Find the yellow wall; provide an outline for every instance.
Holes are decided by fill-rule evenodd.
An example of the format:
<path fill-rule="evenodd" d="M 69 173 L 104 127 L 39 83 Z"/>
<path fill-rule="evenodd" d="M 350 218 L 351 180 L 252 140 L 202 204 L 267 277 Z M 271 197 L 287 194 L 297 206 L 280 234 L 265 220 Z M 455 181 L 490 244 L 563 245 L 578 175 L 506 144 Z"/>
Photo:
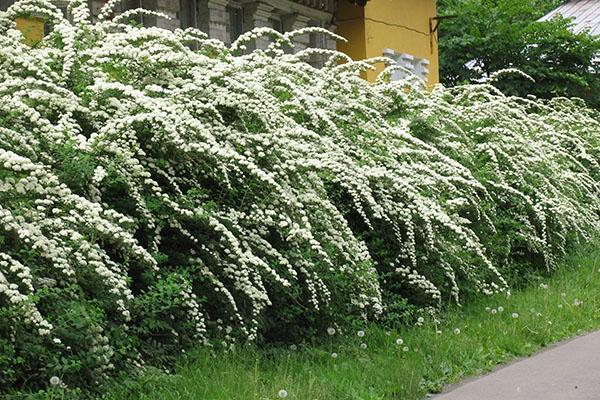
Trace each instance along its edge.
<path fill-rule="evenodd" d="M 348 39 L 349 43 L 338 45 L 338 50 L 345 52 L 354 59 L 358 59 L 382 56 L 384 49 L 389 48 L 398 53 L 407 53 L 419 58 L 424 58 L 430 60 L 428 82 L 431 86 L 439 81 L 439 65 L 437 41 L 437 34 L 430 35 L 430 18 L 436 17 L 436 0 L 370 0 L 364 8 L 353 4 L 347 0 L 340 0 L 337 16 L 338 33 Z M 366 78 L 373 81 L 384 65 L 377 65 L 378 71 L 367 71 Z"/>
<path fill-rule="evenodd" d="M 43 39 L 44 33 L 44 20 L 40 18 L 34 17 L 30 17 L 28 18 L 16 18 L 15 20 L 17 29 L 20 30 L 24 37 L 24 42 L 31 46 L 36 44 Z"/>
<path fill-rule="evenodd" d="M 348 42 L 337 41 L 337 50 L 348 54 L 352 59 L 357 60 L 363 59 L 367 57 L 366 39 L 365 30 L 366 21 L 365 20 L 364 7 L 357 6 L 351 3 L 347 0 L 340 0 L 339 7 L 336 13 L 336 18 L 337 26 L 336 33 L 346 38 Z"/>

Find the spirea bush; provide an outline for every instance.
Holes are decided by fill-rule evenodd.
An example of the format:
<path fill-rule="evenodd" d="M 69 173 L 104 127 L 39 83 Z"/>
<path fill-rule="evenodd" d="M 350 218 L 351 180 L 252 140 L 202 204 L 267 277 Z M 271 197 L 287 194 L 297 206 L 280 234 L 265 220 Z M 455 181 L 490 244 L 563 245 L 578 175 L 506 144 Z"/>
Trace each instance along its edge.
<path fill-rule="evenodd" d="M 502 292 L 536 269 L 549 270 L 572 245 L 589 239 L 600 227 L 600 124 L 598 116 L 577 100 L 557 99 L 550 101 L 507 97 L 488 85 L 419 90 L 417 81 L 388 82 L 391 65 L 374 85 L 361 79 L 359 73 L 381 59 L 354 62 L 333 51 L 313 49 L 287 54 L 294 34 L 327 34 L 315 27 L 283 35 L 267 28 L 249 32 L 229 47 L 194 29 L 171 31 L 127 23 L 134 11 L 109 19 L 115 0 L 109 1 L 96 24 L 90 24 L 86 1 L 69 3 L 74 21 L 66 21 L 56 7 L 44 0 L 22 0 L 0 15 L 0 383 L 0 392 L 44 389 L 53 375 L 68 387 L 94 391 L 113 374 L 149 365 L 166 366 L 182 350 L 198 344 L 232 346 L 237 342 L 261 340 L 284 341 L 324 331 L 330 325 L 342 330 L 352 319 L 381 318 L 400 321 L 412 308 L 430 310 L 472 294 Z M 25 45 L 13 22 L 16 16 L 43 15 L 52 31 L 35 47 Z M 248 51 L 246 43 L 265 34 L 274 40 L 267 50 Z M 316 54 L 329 60 L 319 69 L 304 61 Z"/>

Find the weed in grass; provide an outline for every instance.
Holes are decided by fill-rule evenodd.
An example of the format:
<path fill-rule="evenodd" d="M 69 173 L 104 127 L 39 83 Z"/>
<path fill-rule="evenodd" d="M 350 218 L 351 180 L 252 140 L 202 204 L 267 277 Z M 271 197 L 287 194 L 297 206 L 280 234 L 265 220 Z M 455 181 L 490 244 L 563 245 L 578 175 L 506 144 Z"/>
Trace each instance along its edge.
<path fill-rule="evenodd" d="M 376 325 L 369 325 L 355 332 L 344 333 L 336 331 L 324 345 L 310 345 L 302 343 L 288 347 L 269 348 L 241 347 L 229 353 L 200 348 L 184 359 L 176 375 L 170 376 L 158 372 L 145 374 L 140 379 L 107 394 L 105 400 L 130 399 L 136 400 L 237 399 L 276 399 L 283 387 L 288 399 L 310 400 L 371 399 L 421 399 L 429 392 L 439 392 L 446 384 L 455 382 L 465 377 L 484 373 L 509 360 L 534 353 L 541 348 L 565 338 L 600 327 L 600 300 L 597 295 L 600 284 L 600 250 L 596 246 L 574 257 L 546 282 L 537 281 L 509 296 L 501 295 L 473 300 L 463 306 L 449 309 L 438 319 L 424 320 L 418 326 L 389 329 Z"/>

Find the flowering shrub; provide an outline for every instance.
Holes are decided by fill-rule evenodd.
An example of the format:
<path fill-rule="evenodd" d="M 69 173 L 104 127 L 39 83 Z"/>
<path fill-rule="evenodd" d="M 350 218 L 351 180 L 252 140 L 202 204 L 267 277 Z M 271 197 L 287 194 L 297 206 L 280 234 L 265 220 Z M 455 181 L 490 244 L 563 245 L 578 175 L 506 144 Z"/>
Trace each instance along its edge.
<path fill-rule="evenodd" d="M 422 91 L 406 88 L 415 82 L 386 82 L 387 69 L 377 84 L 365 83 L 358 74 L 376 60 L 353 62 L 334 52 L 311 49 L 292 55 L 284 52 L 294 34 L 325 33 L 318 27 L 283 35 L 265 28 L 244 35 L 229 48 L 194 29 L 171 31 L 127 25 L 128 14 L 107 21 L 116 0 L 108 2 L 97 24 L 90 24 L 86 2 L 72 1 L 73 23 L 63 19 L 59 10 L 45 0 L 22 0 L 0 15 L 0 363 L 0 388 L 41 389 L 55 376 L 67 387 L 96 387 L 112 373 L 148 363 L 162 365 L 178 352 L 196 343 L 232 345 L 239 340 L 280 340 L 343 323 L 349 318 L 395 317 L 410 307 L 434 308 L 446 301 L 458 301 L 462 292 L 497 293 L 508 289 L 508 281 L 540 265 L 551 268 L 572 243 L 590 238 L 600 227 L 600 124 L 598 116 L 575 100 L 544 101 L 506 97 L 488 85 Z M 13 21 L 17 15 L 42 14 L 52 25 L 51 33 L 35 48 L 26 47 Z M 259 35 L 272 36 L 273 44 L 265 51 L 246 52 L 245 43 Z M 319 70 L 302 61 L 317 51 L 331 59 Z"/>

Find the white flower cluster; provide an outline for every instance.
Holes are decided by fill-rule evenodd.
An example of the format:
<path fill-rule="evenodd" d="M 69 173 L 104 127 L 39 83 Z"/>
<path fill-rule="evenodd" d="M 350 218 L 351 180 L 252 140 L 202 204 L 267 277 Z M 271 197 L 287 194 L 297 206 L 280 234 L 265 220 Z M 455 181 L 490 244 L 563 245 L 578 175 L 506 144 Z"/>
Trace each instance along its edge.
<path fill-rule="evenodd" d="M 292 55 L 283 51 L 293 37 L 264 28 L 242 35 L 230 49 L 194 29 L 176 31 L 130 26 L 119 19 L 107 20 L 116 1 L 106 4 L 100 23 L 90 24 L 81 1 L 71 3 L 76 18 L 70 23 L 47 0 L 24 0 L 0 16 L 0 307 L 20 306 L 20 317 L 43 335 L 50 335 L 56 315 L 40 312 L 33 300 L 40 287 L 78 285 L 83 300 L 101 297 L 107 322 L 129 332 L 145 319 L 143 302 L 167 299 L 153 294 L 157 283 L 175 275 L 182 278 L 174 303 L 164 305 L 172 328 L 160 333 L 179 343 L 185 324 L 191 326 L 194 341 L 256 339 L 267 315 L 289 316 L 291 305 L 335 324 L 335 316 L 352 314 L 366 317 L 382 314 L 386 290 L 429 307 L 451 296 L 457 301 L 463 288 L 492 294 L 508 288 L 502 272 L 515 259 L 541 257 L 549 269 L 572 242 L 588 239 L 600 226 L 600 124 L 597 116 L 574 100 L 558 99 L 550 102 L 506 97 L 487 84 L 429 91 L 407 90 L 409 82 L 387 82 L 388 68 L 375 85 L 361 80 L 358 73 L 381 59 L 353 62 L 338 53 L 319 52 L 331 60 L 319 70 L 301 61 L 309 52 Z M 32 11 L 55 21 L 52 32 L 34 49 L 23 44 L 12 19 Z M 112 369 L 115 350 L 103 334 L 91 351 L 105 363 L 102 373 Z M 276 39 L 268 50 L 245 54 L 244 42 L 266 35 Z M 297 34 L 326 32 L 314 27 Z M 131 359 L 142 366 L 141 354 Z"/>

